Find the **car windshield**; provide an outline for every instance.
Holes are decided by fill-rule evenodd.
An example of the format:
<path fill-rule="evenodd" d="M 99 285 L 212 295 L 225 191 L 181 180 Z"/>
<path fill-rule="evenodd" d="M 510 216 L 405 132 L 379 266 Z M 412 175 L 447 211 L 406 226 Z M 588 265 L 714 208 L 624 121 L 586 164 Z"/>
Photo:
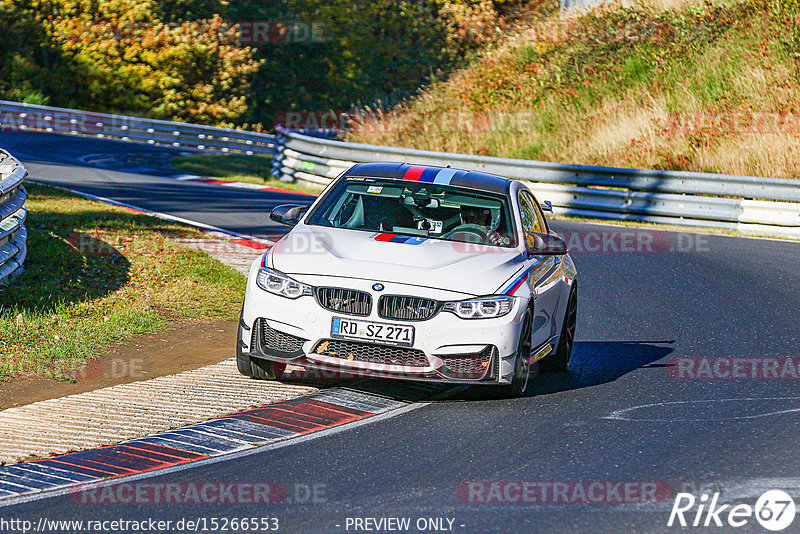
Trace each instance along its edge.
<path fill-rule="evenodd" d="M 328 227 L 387 233 L 434 239 L 507 247 L 516 247 L 516 241 L 511 220 L 507 196 L 436 184 L 380 179 L 351 178 L 342 181 L 328 194 L 310 216 L 306 224 Z"/>

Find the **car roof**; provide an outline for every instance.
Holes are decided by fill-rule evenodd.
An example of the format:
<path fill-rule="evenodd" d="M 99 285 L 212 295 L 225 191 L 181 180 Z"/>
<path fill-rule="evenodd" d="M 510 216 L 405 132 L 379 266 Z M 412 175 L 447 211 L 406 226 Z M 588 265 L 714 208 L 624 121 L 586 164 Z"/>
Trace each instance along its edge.
<path fill-rule="evenodd" d="M 417 165 L 412 165 L 404 163 L 359 163 L 344 173 L 343 177 L 357 177 L 391 179 L 448 185 L 502 194 L 508 193 L 512 180 L 491 174 L 475 171 L 469 171 L 444 167 Z"/>

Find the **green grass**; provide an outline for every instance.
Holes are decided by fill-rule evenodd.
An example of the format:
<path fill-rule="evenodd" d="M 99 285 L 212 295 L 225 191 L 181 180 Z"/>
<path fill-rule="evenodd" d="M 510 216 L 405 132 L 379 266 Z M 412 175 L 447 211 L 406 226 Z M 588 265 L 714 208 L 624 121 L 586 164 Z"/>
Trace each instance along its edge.
<path fill-rule="evenodd" d="M 188 173 L 234 182 L 243 182 L 309 193 L 318 193 L 319 190 L 296 184 L 286 183 L 276 179 L 270 174 L 272 163 L 272 157 L 268 155 L 251 155 L 227 154 L 223 155 L 211 154 L 190 154 L 192 155 L 179 156 L 172 160 L 171 164 L 175 167 Z"/>
<path fill-rule="evenodd" d="M 205 235 L 194 229 L 86 199 L 57 189 L 31 184 L 28 188 L 28 254 L 23 274 L 0 294 L 0 377 L 37 375 L 63 380 L 111 343 L 144 333 L 158 331 L 174 320 L 191 318 L 236 320 L 246 284 L 242 275 L 201 252 L 175 243 L 172 238 L 201 238 Z"/>

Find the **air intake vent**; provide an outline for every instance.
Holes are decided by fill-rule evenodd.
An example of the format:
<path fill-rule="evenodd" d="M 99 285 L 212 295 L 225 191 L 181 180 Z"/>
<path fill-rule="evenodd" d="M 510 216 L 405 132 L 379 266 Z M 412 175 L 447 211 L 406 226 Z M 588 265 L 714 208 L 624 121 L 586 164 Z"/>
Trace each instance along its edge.
<path fill-rule="evenodd" d="M 441 356 L 444 364 L 440 371 L 449 378 L 475 380 L 480 379 L 487 375 L 495 349 L 493 346 L 488 346 L 479 353 L 470 354 Z"/>
<path fill-rule="evenodd" d="M 427 358 L 421 350 L 414 349 L 338 340 L 322 340 L 315 348 L 313 352 L 325 356 L 339 358 L 352 361 L 374 363 L 388 365 L 395 365 L 407 367 L 423 368 L 429 365 Z"/>
<path fill-rule="evenodd" d="M 275 330 L 268 325 L 264 319 L 257 319 L 254 326 L 252 344 L 253 350 L 260 345 L 260 349 L 263 354 L 287 358 L 296 357 L 303 354 L 302 347 L 306 340 L 302 338 Z M 255 343 L 259 338 L 260 344 Z"/>
<path fill-rule="evenodd" d="M 379 303 L 379 316 L 388 319 L 394 319 L 414 321 L 420 321 L 429 319 L 437 313 L 441 306 L 439 302 L 431 299 L 416 297 L 391 295 L 381 296 Z"/>
<path fill-rule="evenodd" d="M 367 316 L 371 313 L 372 299 L 369 293 L 355 290 L 339 288 L 321 287 L 317 289 L 317 298 L 320 305 L 325 308 L 331 311 L 359 316 Z"/>

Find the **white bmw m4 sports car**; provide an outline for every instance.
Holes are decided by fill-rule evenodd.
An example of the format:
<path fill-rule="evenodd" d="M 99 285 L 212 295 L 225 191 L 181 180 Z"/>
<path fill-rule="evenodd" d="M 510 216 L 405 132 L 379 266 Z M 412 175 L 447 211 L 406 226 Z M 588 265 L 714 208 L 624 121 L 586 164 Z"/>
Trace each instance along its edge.
<path fill-rule="evenodd" d="M 569 364 L 575 333 L 577 302 L 576 271 L 564 241 L 549 228 L 541 207 L 528 188 L 518 181 L 480 172 L 392 163 L 357 164 L 334 181 L 311 206 L 285 205 L 273 209 L 271 218 L 294 228 L 251 266 L 238 334 L 237 361 L 240 373 L 258 378 L 280 379 L 287 364 L 328 372 L 341 372 L 362 376 L 506 386 L 512 395 L 524 395 L 531 379 L 540 371 L 565 371 Z"/>

